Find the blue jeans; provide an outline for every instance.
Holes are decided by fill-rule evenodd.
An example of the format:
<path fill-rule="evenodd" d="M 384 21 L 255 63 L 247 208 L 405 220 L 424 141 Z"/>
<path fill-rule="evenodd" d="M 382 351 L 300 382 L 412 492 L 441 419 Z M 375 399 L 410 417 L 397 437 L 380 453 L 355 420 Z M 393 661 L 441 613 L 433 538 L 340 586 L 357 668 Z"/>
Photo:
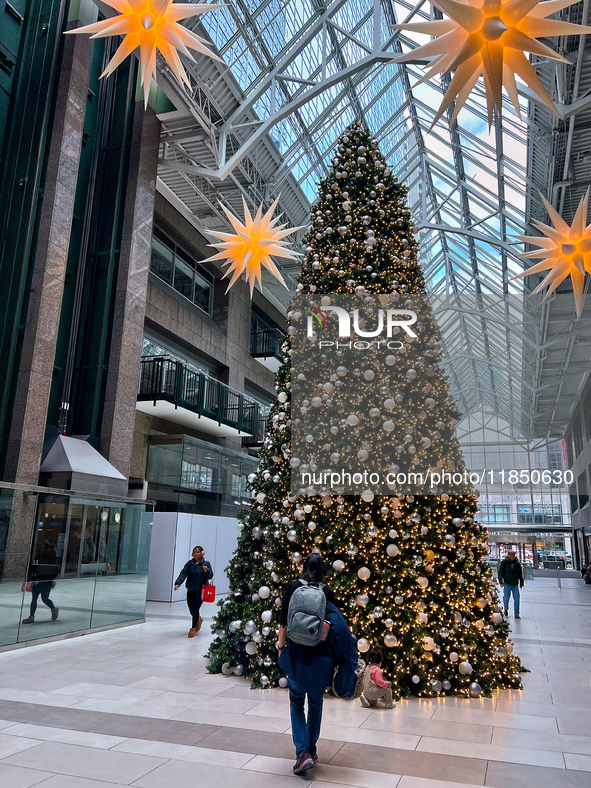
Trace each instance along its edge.
<path fill-rule="evenodd" d="M 30 615 L 34 617 L 37 607 L 39 595 L 43 603 L 53 610 L 55 606 L 49 595 L 52 589 L 52 581 L 41 581 L 33 583 L 31 592 L 32 596 L 30 607 Z"/>
<path fill-rule="evenodd" d="M 504 588 L 503 598 L 504 610 L 509 611 L 509 605 L 510 597 L 513 596 L 514 610 L 515 616 L 519 616 L 520 600 L 520 591 L 518 585 L 512 586 L 505 583 Z"/>
<path fill-rule="evenodd" d="M 293 680 L 289 678 L 290 709 L 292 732 L 292 736 L 296 750 L 296 758 L 305 753 L 307 753 L 314 757 L 317 753 L 316 746 L 320 733 L 324 690 L 317 693 L 307 693 L 298 686 Z M 304 707 L 306 695 L 308 699 L 308 717 L 306 722 Z"/>

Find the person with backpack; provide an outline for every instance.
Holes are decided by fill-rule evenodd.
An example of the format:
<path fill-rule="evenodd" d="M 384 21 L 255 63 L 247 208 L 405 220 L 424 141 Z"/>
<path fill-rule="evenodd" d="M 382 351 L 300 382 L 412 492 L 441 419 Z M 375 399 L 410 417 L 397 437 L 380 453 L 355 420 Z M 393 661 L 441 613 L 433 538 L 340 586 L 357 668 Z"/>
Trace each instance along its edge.
<path fill-rule="evenodd" d="M 334 593 L 325 583 L 325 565 L 320 554 L 312 553 L 305 560 L 301 578 L 288 584 L 282 602 L 278 645 L 279 651 L 279 665 L 288 677 L 292 734 L 296 752 L 296 760 L 293 770 L 294 774 L 302 774 L 318 763 L 317 744 L 320 733 L 324 692 L 333 682 L 335 665 L 342 673 L 339 694 L 343 697 L 352 692 L 356 682 L 357 646 L 339 610 Z M 352 686 L 343 693 L 341 686 L 343 680 Z M 308 715 L 306 720 L 304 708 L 306 697 L 308 701 Z"/>

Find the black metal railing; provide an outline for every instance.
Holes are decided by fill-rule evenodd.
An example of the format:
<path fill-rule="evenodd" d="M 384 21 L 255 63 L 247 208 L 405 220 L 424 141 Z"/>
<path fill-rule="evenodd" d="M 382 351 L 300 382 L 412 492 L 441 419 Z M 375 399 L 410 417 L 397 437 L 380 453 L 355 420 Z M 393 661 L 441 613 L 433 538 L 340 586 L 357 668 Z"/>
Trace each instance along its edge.
<path fill-rule="evenodd" d="M 251 331 L 250 355 L 256 358 L 265 357 L 275 357 L 278 361 L 283 361 L 283 355 L 281 351 L 281 346 L 286 337 L 279 329 L 273 328 L 265 328 L 255 331 Z"/>
<path fill-rule="evenodd" d="M 209 377 L 205 374 L 188 368 L 181 362 L 165 356 L 159 357 L 143 357 L 141 361 L 138 396 L 138 401 L 153 401 L 164 400 L 195 413 L 236 429 L 249 435 L 256 435 L 259 429 L 259 405 L 248 397 L 231 389 L 221 382 Z"/>

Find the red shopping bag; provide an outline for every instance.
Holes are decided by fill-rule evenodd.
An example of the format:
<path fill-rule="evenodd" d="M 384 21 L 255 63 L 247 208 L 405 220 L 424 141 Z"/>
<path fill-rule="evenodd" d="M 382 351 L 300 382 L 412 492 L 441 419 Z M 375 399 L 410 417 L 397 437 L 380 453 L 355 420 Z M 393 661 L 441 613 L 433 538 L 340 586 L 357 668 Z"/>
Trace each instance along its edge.
<path fill-rule="evenodd" d="M 215 602 L 215 586 L 210 584 L 202 586 L 201 598 L 203 602 Z"/>
<path fill-rule="evenodd" d="M 23 593 L 27 593 L 25 592 L 31 593 L 32 591 L 32 585 L 33 585 L 32 581 L 27 581 L 29 582 L 24 582 L 21 587 L 21 592 Z"/>

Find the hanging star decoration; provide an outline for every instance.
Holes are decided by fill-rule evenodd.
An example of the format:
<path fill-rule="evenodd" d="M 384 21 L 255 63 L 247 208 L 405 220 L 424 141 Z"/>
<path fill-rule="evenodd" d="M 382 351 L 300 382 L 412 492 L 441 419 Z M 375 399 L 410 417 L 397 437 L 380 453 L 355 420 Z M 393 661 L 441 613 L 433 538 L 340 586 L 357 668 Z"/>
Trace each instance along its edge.
<path fill-rule="evenodd" d="M 225 260 L 229 267 L 223 278 L 233 275 L 226 291 L 227 293 L 241 275 L 245 273 L 250 286 L 251 298 L 256 280 L 262 289 L 261 266 L 265 267 L 287 288 L 283 278 L 271 256 L 295 260 L 299 255 L 286 247 L 290 244 L 282 240 L 303 227 L 287 228 L 285 224 L 278 226 L 279 217 L 272 218 L 280 198 L 278 197 L 263 216 L 262 204 L 253 219 L 243 197 L 243 203 L 245 219 L 244 223 L 222 204 L 220 204 L 235 232 L 231 233 L 216 231 L 207 231 L 220 241 L 209 245 L 221 250 L 203 262 Z"/>
<path fill-rule="evenodd" d="M 220 60 L 206 45 L 207 41 L 178 23 L 181 20 L 224 7 L 226 4 L 209 4 L 175 3 L 170 0 L 102 0 L 109 6 L 118 11 L 119 15 L 67 32 L 71 34 L 91 33 L 91 39 L 122 35 L 124 39 L 104 71 L 100 78 L 108 76 L 136 49 L 140 49 L 141 82 L 144 89 L 144 102 L 147 107 L 150 82 L 156 75 L 156 55 L 158 49 L 179 81 L 190 87 L 189 80 L 178 53 L 182 52 L 190 60 L 195 61 L 188 47 L 215 60 Z"/>
<path fill-rule="evenodd" d="M 571 63 L 536 38 L 591 34 L 590 27 L 545 18 L 573 4 L 574 0 L 472 0 L 432 0 L 432 4 L 449 17 L 439 20 L 391 26 L 397 29 L 435 36 L 432 40 L 393 60 L 402 63 L 428 57 L 433 59 L 428 70 L 415 87 L 437 74 L 446 75 L 455 71 L 431 127 L 431 129 L 456 98 L 456 103 L 451 122 L 455 120 L 481 75 L 483 75 L 487 104 L 489 128 L 492 124 L 494 106 L 502 113 L 502 90 L 504 86 L 519 118 L 521 118 L 516 81 L 516 75 L 542 99 L 552 112 L 556 112 L 553 102 L 525 53 L 527 52 L 567 64 Z"/>
<path fill-rule="evenodd" d="M 532 224 L 546 236 L 523 236 L 518 239 L 539 247 L 539 249 L 520 254 L 521 259 L 544 259 L 514 278 L 518 279 L 539 272 L 549 270 L 549 272 L 532 293 L 533 296 L 548 286 L 544 301 L 551 295 L 566 277 L 570 276 L 572 281 L 577 318 L 581 313 L 583 292 L 586 272 L 591 274 L 591 224 L 587 225 L 589 194 L 589 188 L 580 202 L 570 227 L 541 194 L 542 199 L 553 225 L 552 227 L 532 219 Z"/>

